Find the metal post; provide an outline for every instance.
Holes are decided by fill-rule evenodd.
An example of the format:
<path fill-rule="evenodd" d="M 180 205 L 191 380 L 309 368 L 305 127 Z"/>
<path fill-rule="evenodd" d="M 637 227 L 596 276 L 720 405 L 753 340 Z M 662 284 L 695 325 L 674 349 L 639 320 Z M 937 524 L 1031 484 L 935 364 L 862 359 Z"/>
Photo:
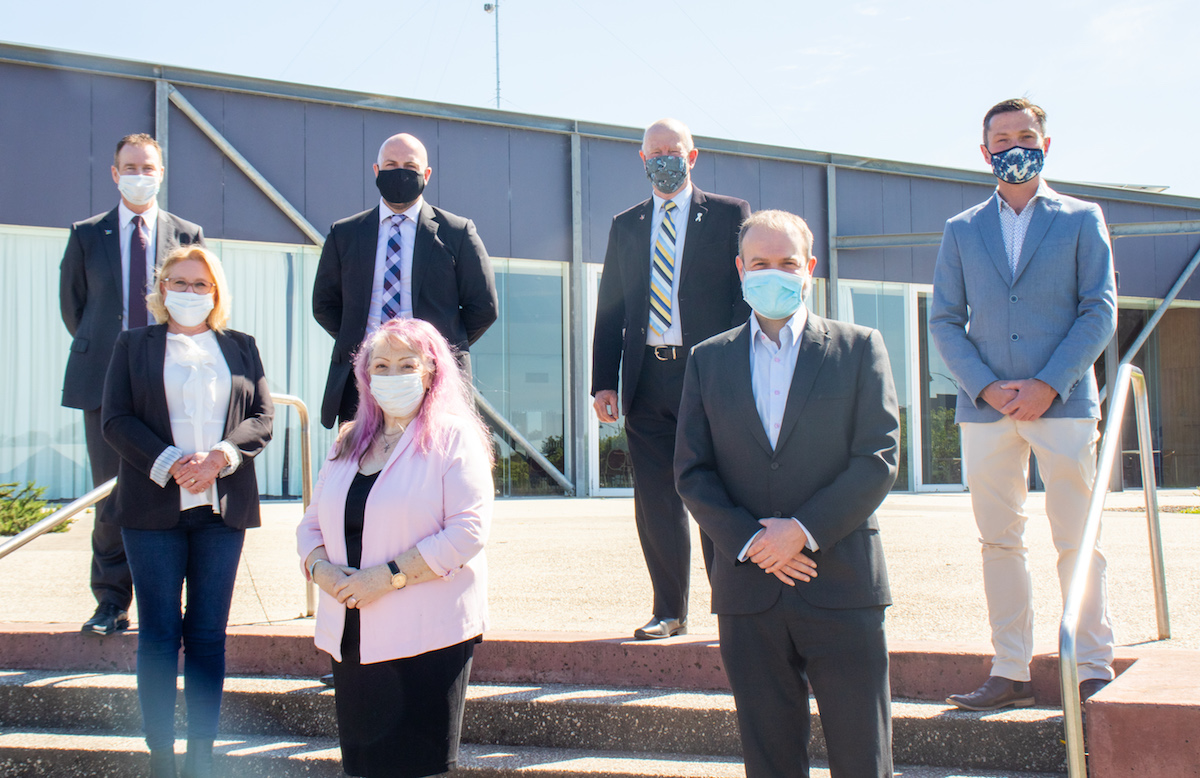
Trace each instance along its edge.
<path fill-rule="evenodd" d="M 1163 640 L 1170 638 L 1170 625 L 1160 527 L 1152 444 L 1146 380 L 1143 374 L 1139 371 L 1132 376 L 1134 393 L 1138 440 L 1141 464 L 1143 491 L 1147 508 L 1147 520 L 1156 608 L 1156 618 L 1158 630 L 1158 639 Z"/>
<path fill-rule="evenodd" d="M 839 283 L 838 278 L 838 239 L 836 177 L 836 165 L 830 164 L 826 166 L 827 180 L 828 279 L 827 294 L 827 312 L 828 318 L 839 319 L 838 300 Z"/>
<path fill-rule="evenodd" d="M 161 159 L 163 167 L 163 178 L 157 198 L 157 206 L 165 211 L 169 209 L 168 203 L 169 149 L 169 94 L 170 84 L 165 80 L 160 78 L 155 80 L 155 138 L 161 148 Z"/>
<path fill-rule="evenodd" d="M 576 132 L 571 135 L 571 181 L 572 255 L 569 270 L 569 295 L 570 309 L 569 320 L 571 351 L 569 358 L 570 392 L 570 408 L 572 424 L 570 452 L 572 466 L 571 470 L 576 487 L 576 495 L 582 497 L 589 494 L 588 464 L 590 451 L 587 432 L 589 428 L 589 367 L 587 357 L 587 323 L 584 319 L 587 308 L 586 301 L 587 275 L 583 255 L 581 136 Z"/>
<path fill-rule="evenodd" d="M 302 503 L 305 513 L 310 505 L 313 482 L 312 474 L 311 437 L 310 419 L 307 407 L 299 397 L 283 394 L 272 394 L 272 401 L 278 405 L 286 405 L 296 408 L 300 427 L 302 482 Z M 310 579 L 306 584 L 306 609 L 303 617 L 312 617 L 315 612 L 315 586 Z"/>
<path fill-rule="evenodd" d="M 1105 383 L 1105 393 L 1107 400 L 1107 406 L 1106 415 L 1111 416 L 1114 410 L 1112 400 L 1115 391 L 1120 361 L 1118 336 L 1115 331 L 1104 352 L 1106 382 Z M 1124 490 L 1123 467 L 1115 467 L 1110 475 L 1109 484 L 1110 491 L 1120 492 Z"/>

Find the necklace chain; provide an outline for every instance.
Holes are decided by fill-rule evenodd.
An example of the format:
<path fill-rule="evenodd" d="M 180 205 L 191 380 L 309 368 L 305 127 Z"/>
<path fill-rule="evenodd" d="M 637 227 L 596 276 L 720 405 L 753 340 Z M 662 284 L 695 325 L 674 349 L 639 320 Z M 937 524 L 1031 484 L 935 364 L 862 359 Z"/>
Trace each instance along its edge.
<path fill-rule="evenodd" d="M 383 452 L 386 454 L 390 452 L 390 448 L 396 443 L 403 434 L 405 428 L 402 427 L 396 434 L 395 440 L 388 441 L 388 434 L 385 432 L 382 433 L 382 439 L 384 443 Z"/>

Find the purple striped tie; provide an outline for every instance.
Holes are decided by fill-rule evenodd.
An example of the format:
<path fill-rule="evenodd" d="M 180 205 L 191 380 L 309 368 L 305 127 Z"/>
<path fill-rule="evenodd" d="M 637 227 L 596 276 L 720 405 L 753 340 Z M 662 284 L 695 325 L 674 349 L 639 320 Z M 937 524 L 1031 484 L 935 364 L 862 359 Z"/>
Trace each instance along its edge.
<path fill-rule="evenodd" d="M 144 223 L 140 215 L 136 215 L 132 221 L 134 228 L 131 238 L 129 253 L 130 258 L 128 300 L 128 329 L 147 326 L 148 318 L 145 301 L 146 291 L 146 273 L 148 237 L 144 229 Z"/>
<path fill-rule="evenodd" d="M 400 225 L 408 217 L 404 214 L 393 214 L 390 218 L 390 227 L 385 256 L 384 274 L 382 287 L 383 293 L 382 322 L 388 321 L 399 316 L 401 312 L 401 252 Z"/>

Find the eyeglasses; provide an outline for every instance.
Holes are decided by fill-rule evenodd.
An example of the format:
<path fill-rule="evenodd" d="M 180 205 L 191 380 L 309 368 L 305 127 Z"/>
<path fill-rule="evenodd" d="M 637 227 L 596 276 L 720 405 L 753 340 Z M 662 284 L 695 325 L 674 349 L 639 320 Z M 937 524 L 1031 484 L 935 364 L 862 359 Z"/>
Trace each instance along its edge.
<path fill-rule="evenodd" d="M 191 282 L 177 278 L 167 278 L 165 281 L 168 290 L 179 293 L 191 291 L 197 294 L 204 295 L 208 294 L 215 289 L 215 284 L 202 280 Z"/>

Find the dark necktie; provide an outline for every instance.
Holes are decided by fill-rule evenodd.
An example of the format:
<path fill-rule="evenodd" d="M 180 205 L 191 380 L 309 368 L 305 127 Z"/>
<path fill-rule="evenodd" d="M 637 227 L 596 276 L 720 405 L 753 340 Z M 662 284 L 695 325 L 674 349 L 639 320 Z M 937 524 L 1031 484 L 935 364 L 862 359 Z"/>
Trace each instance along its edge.
<path fill-rule="evenodd" d="M 146 274 L 148 239 L 141 215 L 136 215 L 133 220 L 134 229 L 131 238 L 129 254 L 130 258 L 128 300 L 128 328 L 145 327 L 148 323 L 147 309 L 145 304 L 146 288 Z"/>
<path fill-rule="evenodd" d="M 400 226 L 407 217 L 403 214 L 393 214 L 390 218 L 390 227 L 385 256 L 385 267 L 383 281 L 383 303 L 381 313 L 381 324 L 401 315 L 401 249 Z"/>

